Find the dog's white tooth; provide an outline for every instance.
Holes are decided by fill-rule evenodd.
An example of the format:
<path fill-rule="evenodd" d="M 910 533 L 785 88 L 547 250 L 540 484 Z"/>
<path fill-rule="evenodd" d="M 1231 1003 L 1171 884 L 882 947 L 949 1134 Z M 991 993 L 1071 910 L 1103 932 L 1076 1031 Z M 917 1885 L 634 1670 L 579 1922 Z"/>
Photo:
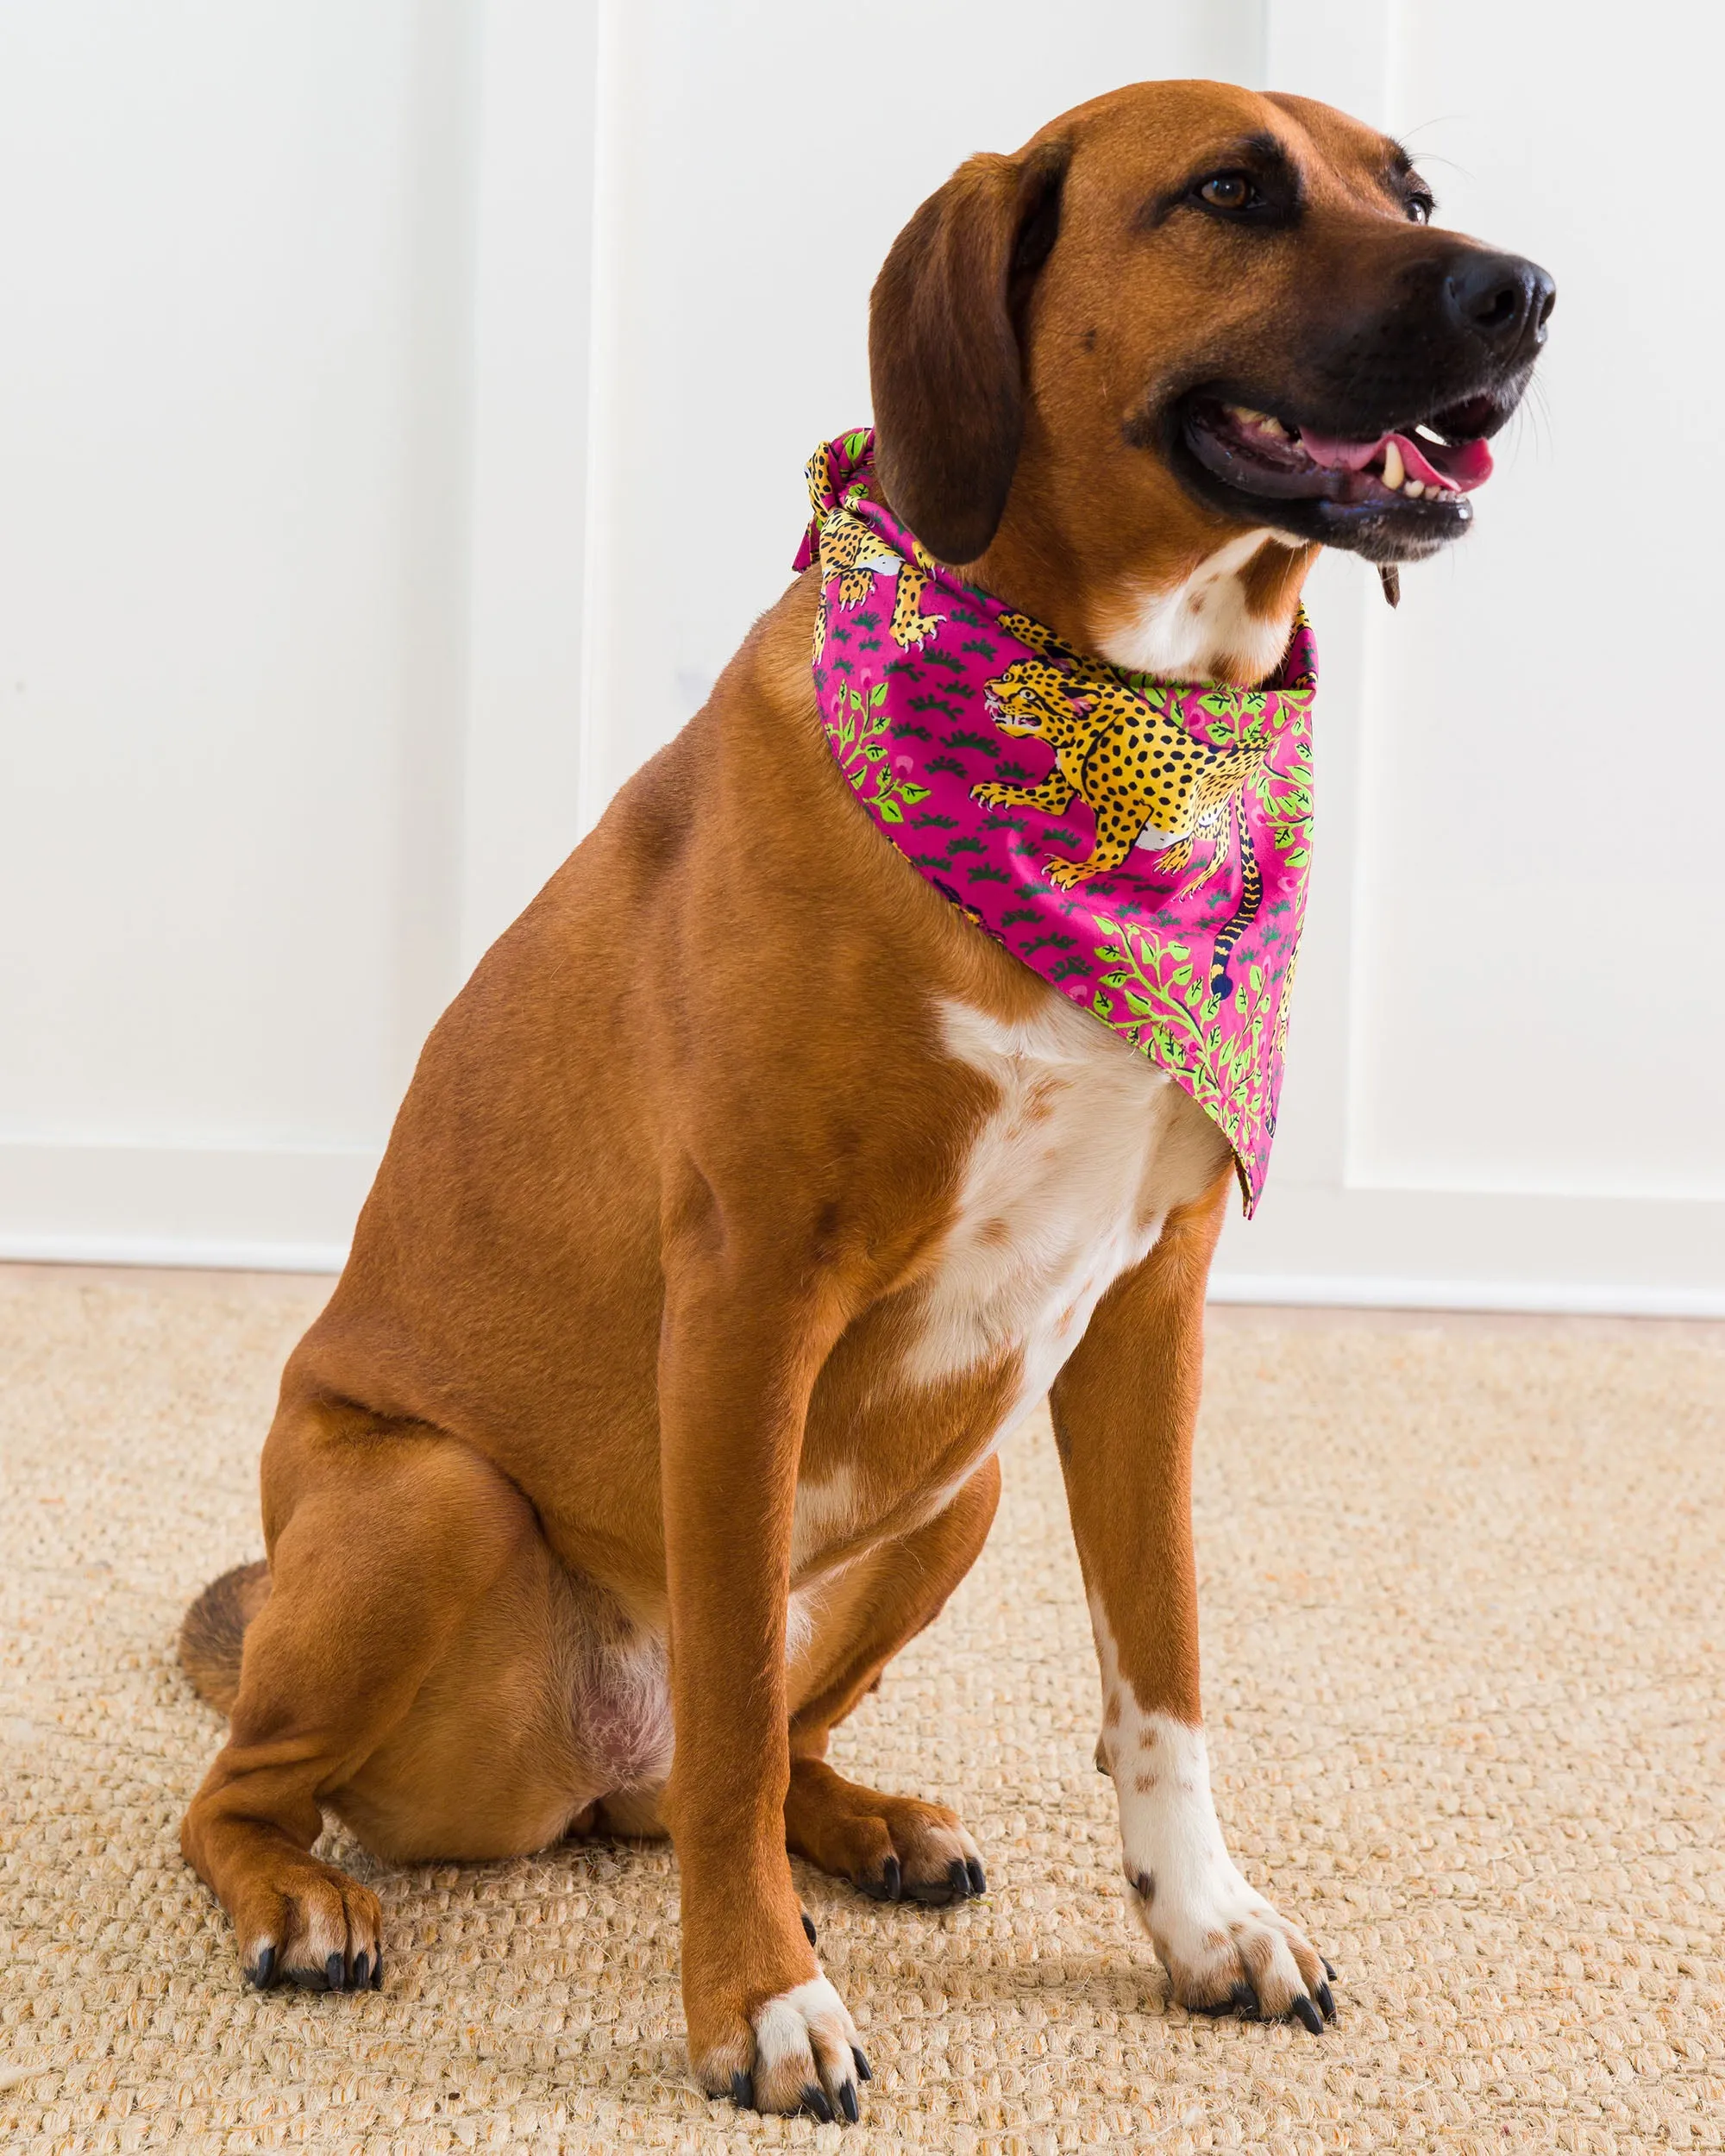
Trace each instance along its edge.
<path fill-rule="evenodd" d="M 1401 490 L 1405 478 L 1405 469 L 1398 445 L 1392 437 L 1386 447 L 1382 475 L 1383 485 L 1393 492 Z"/>
<path fill-rule="evenodd" d="M 1402 490 L 1406 497 L 1411 498 L 1420 498 L 1424 493 L 1423 483 L 1416 479 L 1408 479 Z"/>
<path fill-rule="evenodd" d="M 1262 415 L 1260 423 L 1264 430 L 1279 437 L 1286 437 L 1289 431 L 1283 423 L 1271 415 Z"/>

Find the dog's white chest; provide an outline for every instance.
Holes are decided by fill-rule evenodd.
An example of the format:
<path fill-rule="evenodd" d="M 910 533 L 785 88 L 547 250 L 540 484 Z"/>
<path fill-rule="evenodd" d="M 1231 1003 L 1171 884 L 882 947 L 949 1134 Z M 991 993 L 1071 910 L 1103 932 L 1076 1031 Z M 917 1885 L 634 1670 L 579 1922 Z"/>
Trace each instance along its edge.
<path fill-rule="evenodd" d="M 1051 989 L 1034 1018 L 1009 1025 L 965 1004 L 946 1002 L 941 1014 L 948 1052 L 986 1074 L 999 1099 L 975 1137 L 964 1169 L 957 1208 L 924 1298 L 922 1323 L 907 1356 L 906 1376 L 929 1384 L 1019 1354 L 1022 1371 L 1001 1435 L 1046 1389 L 1085 1332 L 1097 1302 L 1113 1282 L 1149 1254 L 1171 1208 L 1195 1199 L 1211 1184 L 1226 1157 L 1226 1141 L 1174 1082 Z"/>

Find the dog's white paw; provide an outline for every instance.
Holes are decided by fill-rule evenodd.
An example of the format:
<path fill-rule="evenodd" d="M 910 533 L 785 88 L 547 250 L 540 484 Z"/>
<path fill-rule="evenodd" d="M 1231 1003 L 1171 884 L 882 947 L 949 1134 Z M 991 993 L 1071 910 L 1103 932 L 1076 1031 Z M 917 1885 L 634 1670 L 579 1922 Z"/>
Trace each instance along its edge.
<path fill-rule="evenodd" d="M 1170 1975 L 1175 1999 L 1195 2011 L 1295 2017 L 1315 2034 L 1334 2013 L 1327 1966 L 1304 1934 L 1245 1882 L 1228 1853 L 1214 1810 L 1203 1730 L 1161 1714 L 1145 1714 L 1116 1691 L 1117 1708 L 1098 1751 L 1117 1784 L 1126 1876 L 1133 1908 Z"/>
<path fill-rule="evenodd" d="M 831 1983 L 822 1976 L 768 1999 L 752 2016 L 756 2050 L 752 2075 L 753 2109 L 786 2114 L 805 2109 L 824 2122 L 838 2115 L 854 2123 L 859 2116 L 857 2083 L 871 2078 L 851 2017 Z"/>
<path fill-rule="evenodd" d="M 1148 1871 L 1129 1880 L 1131 1906 L 1169 1973 L 1174 1997 L 1192 2010 L 1214 2015 L 1236 2012 L 1276 2018 L 1294 2015 L 1315 2032 L 1335 2011 L 1323 1961 L 1302 1933 L 1254 1891 L 1225 1853 L 1195 1890 L 1166 1891 Z"/>

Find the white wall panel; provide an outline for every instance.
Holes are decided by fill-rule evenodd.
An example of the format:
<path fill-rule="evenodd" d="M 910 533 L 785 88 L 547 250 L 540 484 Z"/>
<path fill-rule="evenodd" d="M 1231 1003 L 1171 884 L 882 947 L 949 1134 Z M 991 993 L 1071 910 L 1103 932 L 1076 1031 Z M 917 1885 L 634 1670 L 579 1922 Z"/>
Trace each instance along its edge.
<path fill-rule="evenodd" d="M 582 0 L 499 0 L 482 10 L 478 133 L 472 184 L 476 196 L 470 592 L 461 939 L 462 972 L 526 904 L 575 843 L 580 778 L 583 605 L 588 514 L 587 439 L 594 152 L 594 9 Z"/>
<path fill-rule="evenodd" d="M 1437 186 L 1440 221 L 1536 256 L 1557 274 L 1560 300 L 1534 395 L 1503 439 L 1473 535 L 1440 560 L 1406 571 L 1396 615 L 1343 562 L 1325 563 L 1312 587 L 1326 666 L 1316 724 L 1319 812 L 1314 901 L 1294 1021 L 1280 1153 L 1259 1218 L 1226 1232 L 1216 1286 L 1227 1297 L 1725 1313 L 1725 990 L 1705 956 L 1725 943 L 1725 900 L 1709 854 L 1706 807 L 1725 774 L 1725 752 L 1703 697 L 1650 690 L 1654 670 L 1706 613 L 1721 545 L 1704 506 L 1720 445 L 1698 450 L 1697 489 L 1665 487 L 1646 447 L 1679 434 L 1693 396 L 1692 350 L 1713 336 L 1722 302 L 1697 270 L 1700 216 L 1647 214 L 1646 145 L 1658 141 L 1660 197 L 1698 209 L 1708 190 L 1702 86 L 1722 34 L 1712 11 L 1665 5 L 1635 19 L 1572 10 L 1559 39 L 1547 9 L 1371 0 L 1267 0 L 1266 80 L 1348 106 L 1404 138 Z"/>
<path fill-rule="evenodd" d="M 59 1 L 0 9 L 0 1247 L 12 1255 L 336 1263 L 423 1034 L 474 956 L 574 840 L 591 154 L 592 9 L 533 0 L 482 9 L 461 0 Z"/>
<path fill-rule="evenodd" d="M 376 1134 L 423 1010 L 399 1010 L 403 665 L 424 622 L 403 530 L 425 451 L 400 393 L 408 342 L 442 235 L 416 229 L 417 31 L 411 8 L 67 4 L 0 11 L 0 213 L 7 328 L 0 344 L 0 617 L 6 661 L 0 878 L 7 1042 L 0 1069 L 0 1126 L 9 1140 L 339 1142 Z"/>
<path fill-rule="evenodd" d="M 0 344 L 0 636 L 5 788 L 0 797 L 0 1176 L 65 1178 L 68 1207 L 100 1200 L 88 1148 L 375 1149 L 427 1022 L 450 987 L 448 733 L 460 704 L 447 624 L 460 615 L 461 336 L 467 311 L 459 190 L 467 19 L 449 4 L 66 4 L 0 11 L 0 250 L 8 325 Z"/>
<path fill-rule="evenodd" d="M 1725 901 L 1720 879 L 1717 804 L 1725 795 L 1725 736 L 1709 673 L 1722 563 L 1716 500 L 1725 486 L 1725 432 L 1697 418 L 1697 360 L 1725 342 L 1725 288 L 1685 208 L 1713 189 L 1716 85 L 1725 62 L 1725 18 L 1716 9 L 1650 6 L 1607 36 L 1552 36 L 1544 11 L 1448 0 L 1399 10 L 1391 121 L 1430 161 L 1446 221 L 1516 244 L 1555 267 L 1561 295 L 1538 392 L 1505 439 L 1474 536 L 1449 557 L 1407 578 L 1404 609 L 1377 631 L 1364 779 L 1353 1177 L 1372 1186 L 1719 1201 L 1725 1199 Z"/>
<path fill-rule="evenodd" d="M 1127 79 L 1185 73 L 1239 78 L 1257 66 L 1258 0 L 1097 0 L 1054 11 L 1024 0 L 988 5 L 881 0 L 864 13 L 781 0 L 614 0 L 605 9 L 594 411 L 596 548 L 591 630 L 595 737 L 584 811 L 592 820 L 623 777 L 697 709 L 751 622 L 782 591 L 808 510 L 801 471 L 814 446 L 868 416 L 868 293 L 893 237 L 919 203 L 976 149 L 1012 150 L 1058 111 Z M 724 542 L 687 557 L 693 515 L 722 516 Z"/>

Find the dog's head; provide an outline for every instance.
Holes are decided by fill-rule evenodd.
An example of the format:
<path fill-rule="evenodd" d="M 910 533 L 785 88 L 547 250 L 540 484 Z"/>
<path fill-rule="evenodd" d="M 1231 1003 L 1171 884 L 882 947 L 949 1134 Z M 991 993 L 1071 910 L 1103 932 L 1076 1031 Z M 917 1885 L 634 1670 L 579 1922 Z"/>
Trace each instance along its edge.
<path fill-rule="evenodd" d="M 1420 559 L 1468 529 L 1471 492 L 1490 469 L 1487 441 L 1515 410 L 1544 340 L 1555 287 L 1538 266 L 1432 225 L 1432 197 L 1398 144 L 1325 105 L 1207 82 L 1137 85 L 1054 121 L 1017 155 L 973 157 L 919 210 L 896 241 L 875 288 L 869 335 L 879 471 L 889 500 L 933 554 L 952 563 L 982 562 L 982 579 L 1101 649 L 1106 621 L 1254 535 L 1272 536 L 1277 611 L 1320 543 L 1351 548 L 1381 564 Z"/>

